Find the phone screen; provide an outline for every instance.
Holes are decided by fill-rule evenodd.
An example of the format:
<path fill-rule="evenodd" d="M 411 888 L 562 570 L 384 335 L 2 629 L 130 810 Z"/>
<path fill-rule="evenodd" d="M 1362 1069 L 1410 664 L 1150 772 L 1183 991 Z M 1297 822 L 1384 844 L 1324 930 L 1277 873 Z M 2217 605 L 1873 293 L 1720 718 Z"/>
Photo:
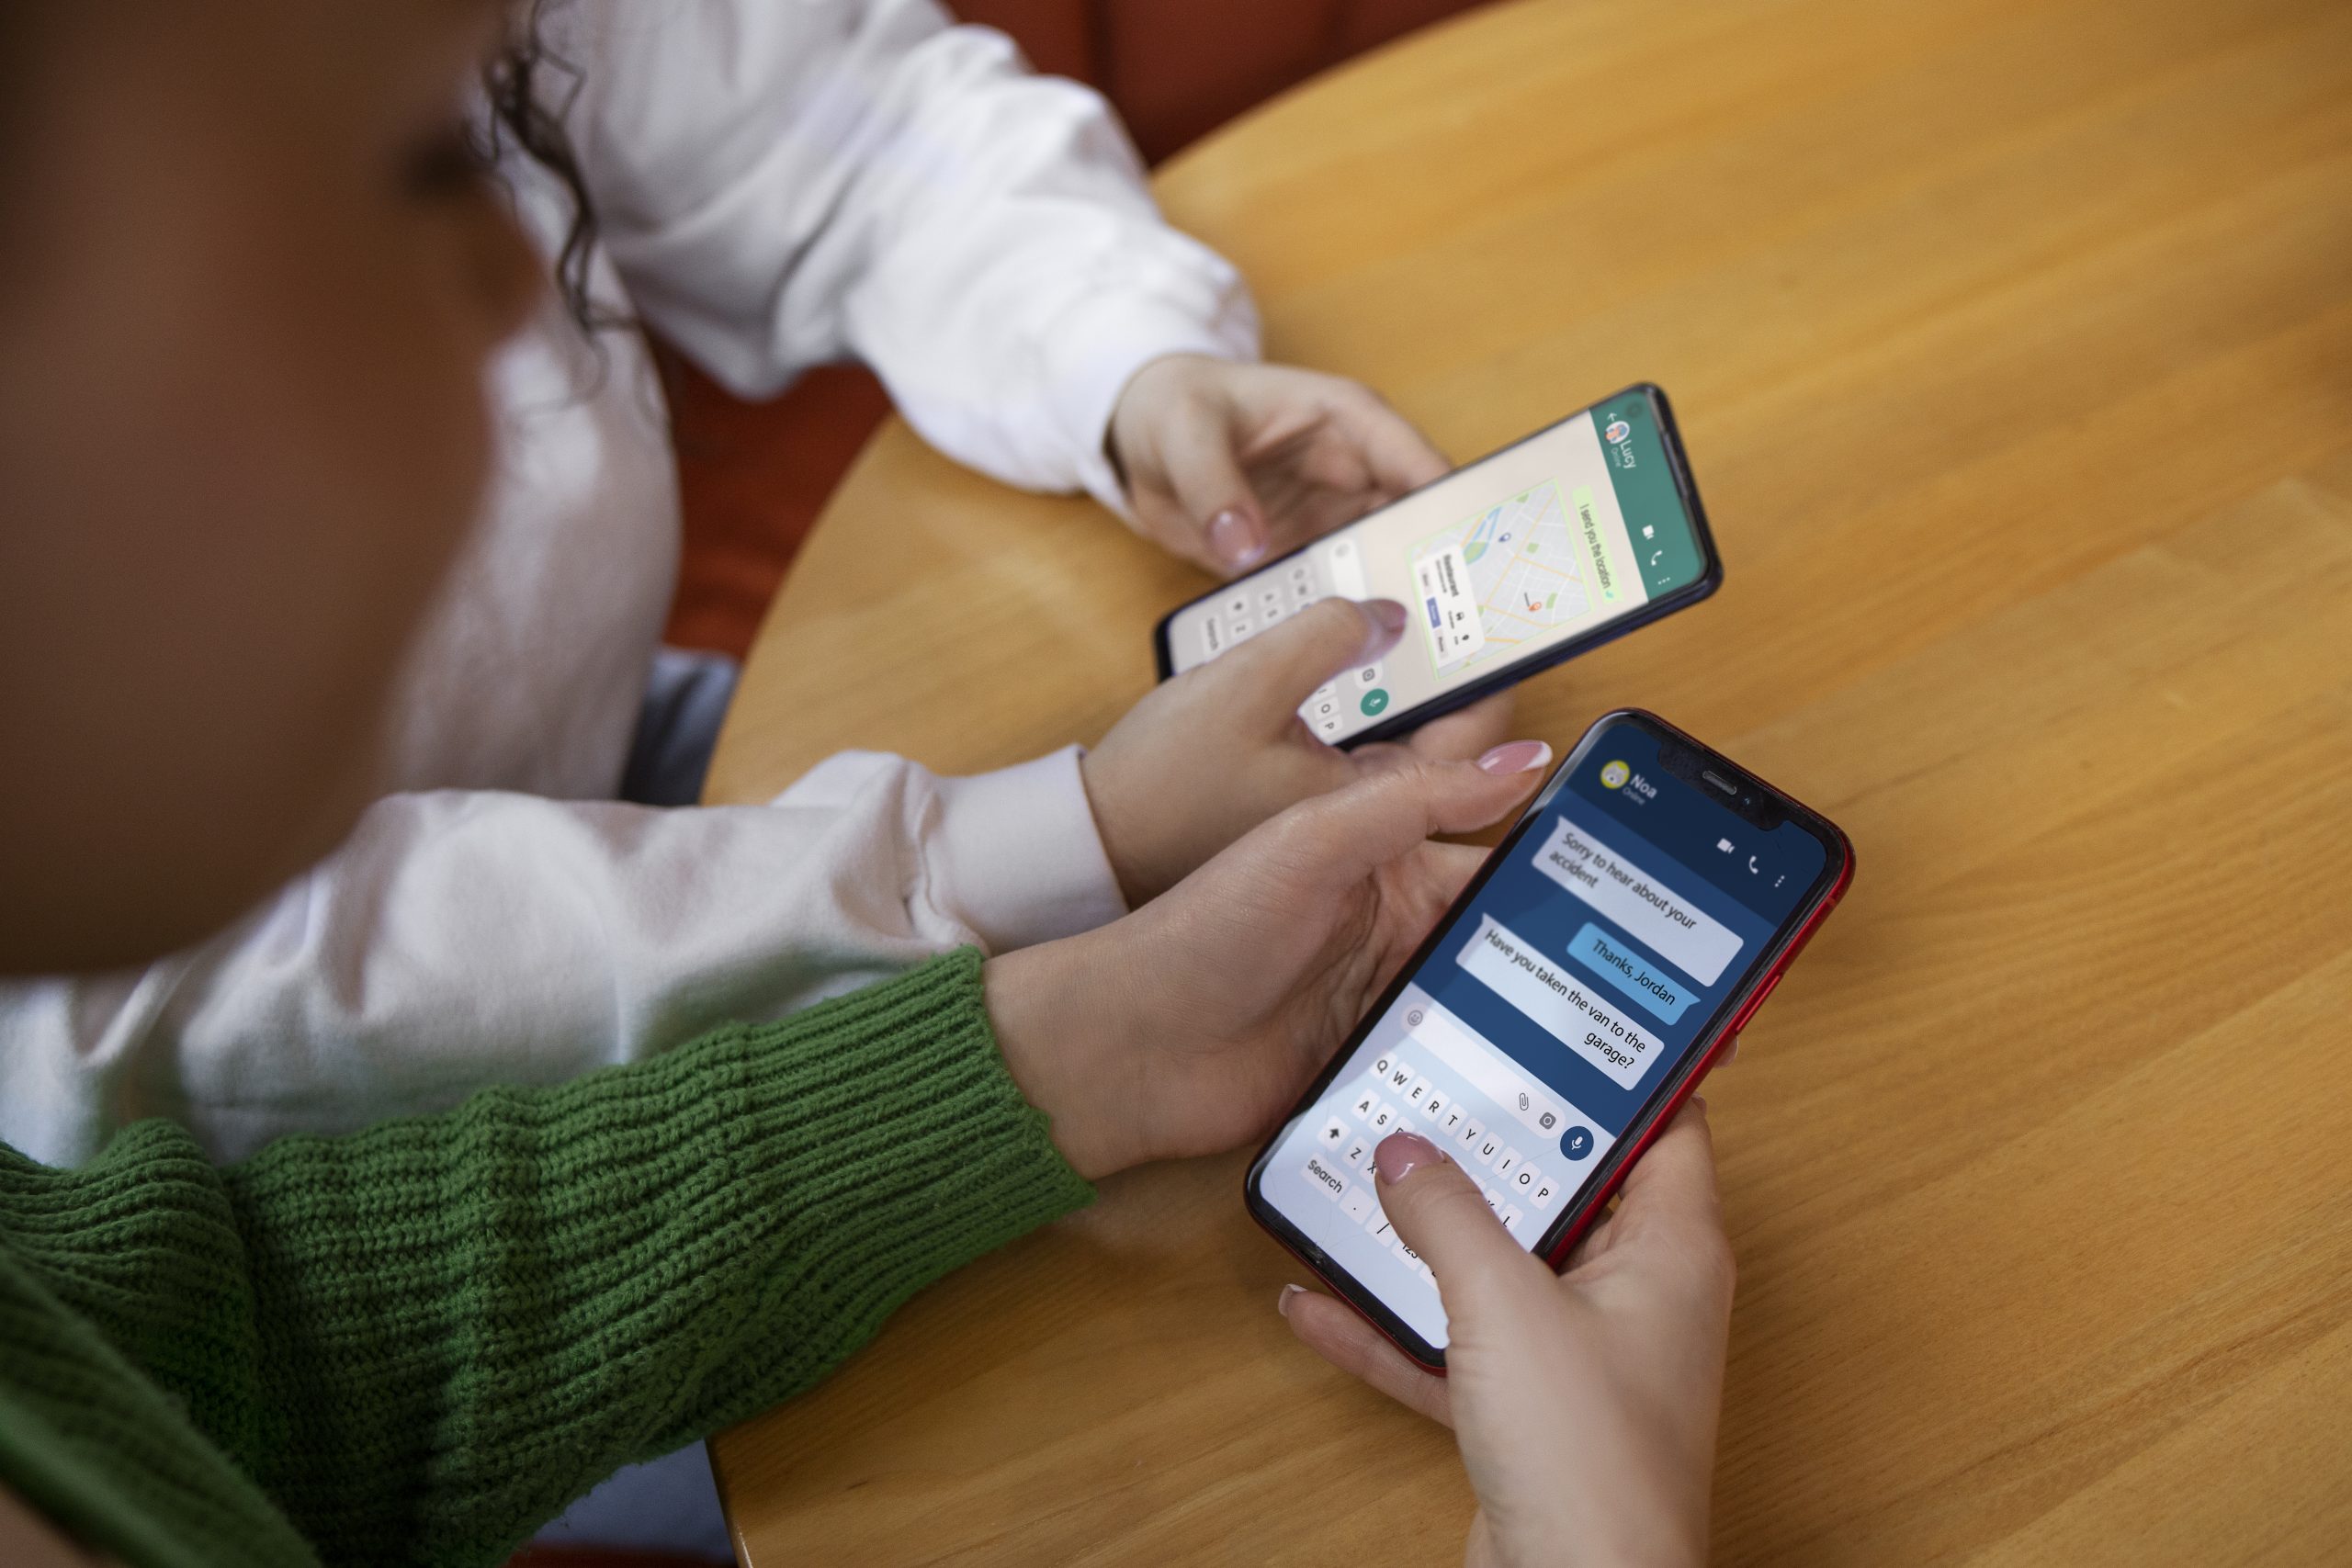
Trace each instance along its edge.
<path fill-rule="evenodd" d="M 1199 665 L 1322 596 L 1387 597 L 1414 608 L 1414 625 L 1381 660 L 1346 672 L 1312 694 L 1300 712 L 1320 739 L 1340 742 L 1383 720 L 1607 625 L 1706 576 L 1709 554 L 1668 456 L 1668 438 L 1650 389 L 1632 389 L 1457 471 L 1177 612 L 1165 628 L 1171 673 Z"/>
<path fill-rule="evenodd" d="M 1786 818 L 1768 829 L 1721 804 L 1699 778 L 1668 773 L 1658 734 L 1632 716 L 1615 716 L 1592 730 L 1512 832 L 1311 1107 L 1284 1127 L 1251 1174 L 1258 1197 L 1433 1350 L 1446 1345 L 1445 1317 L 1429 1269 L 1397 1240 L 1377 1204 L 1371 1152 L 1389 1132 L 1407 1128 L 1434 1140 L 1465 1168 L 1521 1245 L 1542 1251 L 1616 1145 L 1714 1030 L 1748 979 L 1844 861 L 1814 829 Z"/>

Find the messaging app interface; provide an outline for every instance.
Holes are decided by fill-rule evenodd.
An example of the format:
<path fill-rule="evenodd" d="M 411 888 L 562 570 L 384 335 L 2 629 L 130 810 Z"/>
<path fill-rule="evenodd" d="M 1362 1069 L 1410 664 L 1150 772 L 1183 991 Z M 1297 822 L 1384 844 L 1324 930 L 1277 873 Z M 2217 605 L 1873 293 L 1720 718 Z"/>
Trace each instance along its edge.
<path fill-rule="evenodd" d="M 1300 714 L 1320 738 L 1336 742 L 1470 680 L 1610 622 L 1700 577 L 1704 568 L 1695 532 L 1667 462 L 1664 444 L 1647 395 L 1629 392 L 1446 478 L 1177 614 L 1168 628 L 1171 663 L 1178 672 L 1204 662 L 1326 596 L 1391 598 L 1410 606 L 1414 619 L 1401 641 L 1379 660 L 1343 672 L 1310 696 Z"/>
<path fill-rule="evenodd" d="M 1571 1201 L 1825 868 L 1821 844 L 1796 825 L 1758 829 L 1659 767 L 1657 741 L 1634 726 L 1616 725 L 1588 751 L 1471 904 L 1447 925 L 1433 954 L 1379 1020 L 1318 1104 L 1287 1127 L 1263 1178 L 1262 1191 L 1305 1235 L 1434 1347 L 1446 1344 L 1444 1315 L 1429 1268 L 1397 1238 L 1377 1202 L 1371 1153 L 1389 1132 L 1407 1128 L 1436 1141 L 1466 1168 L 1507 1227 L 1531 1250 Z"/>

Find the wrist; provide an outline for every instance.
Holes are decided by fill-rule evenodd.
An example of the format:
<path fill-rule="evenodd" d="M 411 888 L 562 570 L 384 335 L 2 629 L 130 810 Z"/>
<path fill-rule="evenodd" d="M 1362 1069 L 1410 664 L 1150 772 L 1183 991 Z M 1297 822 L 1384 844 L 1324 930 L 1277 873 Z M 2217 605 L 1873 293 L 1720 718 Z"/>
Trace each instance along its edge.
<path fill-rule="evenodd" d="M 1168 405 L 1181 400 L 1182 392 L 1170 393 L 1193 373 L 1196 366 L 1224 364 L 1217 356 L 1190 349 L 1163 353 L 1138 365 L 1124 383 L 1114 400 L 1103 428 L 1102 453 L 1123 493 L 1132 502 L 1136 457 L 1148 445 L 1148 431 L 1161 419 Z"/>
<path fill-rule="evenodd" d="M 1644 1506 L 1615 1486 L 1601 1495 L 1576 1499 L 1584 1506 L 1560 1506 L 1582 1489 L 1570 1487 L 1567 1496 L 1549 1498 L 1528 1517 L 1485 1504 L 1490 1559 L 1498 1568 L 1538 1568 L 1546 1564 L 1571 1563 L 1589 1568 L 1706 1568 L 1707 1535 L 1703 1511 L 1695 1519 L 1685 1510 Z M 1498 1523 L 1498 1511 L 1509 1522 Z"/>
<path fill-rule="evenodd" d="M 1091 813 L 1096 834 L 1123 899 L 1130 910 L 1141 908 L 1159 889 L 1145 869 L 1151 858 L 1138 849 L 1125 825 L 1138 818 L 1129 808 L 1122 771 L 1098 750 L 1081 751 L 1079 763 L 1080 781 Z"/>
<path fill-rule="evenodd" d="M 1095 940 L 1090 935 L 1046 943 L 986 960 L 982 973 L 984 1003 L 1006 1069 L 1027 1102 L 1046 1117 L 1054 1147 L 1079 1175 L 1091 1182 L 1142 1161 L 1136 1118 L 1143 1101 L 1133 1068 L 1142 1055 L 1134 1048 L 1133 1031 L 1109 1017 L 1108 998 L 1119 994 L 1107 964 L 1092 961 Z M 1103 1048 L 1105 1041 L 1120 1041 L 1125 1048 L 1114 1052 Z"/>

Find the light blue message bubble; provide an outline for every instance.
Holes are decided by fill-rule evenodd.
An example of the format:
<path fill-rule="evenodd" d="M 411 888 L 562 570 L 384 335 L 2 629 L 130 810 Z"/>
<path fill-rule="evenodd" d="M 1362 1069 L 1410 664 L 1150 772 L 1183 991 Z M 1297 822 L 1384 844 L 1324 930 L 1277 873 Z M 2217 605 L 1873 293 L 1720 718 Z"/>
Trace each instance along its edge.
<path fill-rule="evenodd" d="M 1568 945 L 1568 954 L 1592 971 L 1607 984 L 1667 1023 L 1676 1022 L 1698 998 L 1696 993 L 1657 969 L 1624 944 L 1608 938 L 1594 923 L 1584 923 Z"/>

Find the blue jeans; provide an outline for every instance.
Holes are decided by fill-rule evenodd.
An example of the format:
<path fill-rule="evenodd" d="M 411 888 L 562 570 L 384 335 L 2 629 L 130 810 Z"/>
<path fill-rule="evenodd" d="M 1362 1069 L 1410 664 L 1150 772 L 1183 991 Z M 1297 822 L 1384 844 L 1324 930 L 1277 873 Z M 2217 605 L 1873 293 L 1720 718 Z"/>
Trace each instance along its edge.
<path fill-rule="evenodd" d="M 696 805 L 723 719 L 737 685 L 741 665 L 726 655 L 663 647 L 657 650 L 620 787 L 621 800 L 662 807 Z"/>

